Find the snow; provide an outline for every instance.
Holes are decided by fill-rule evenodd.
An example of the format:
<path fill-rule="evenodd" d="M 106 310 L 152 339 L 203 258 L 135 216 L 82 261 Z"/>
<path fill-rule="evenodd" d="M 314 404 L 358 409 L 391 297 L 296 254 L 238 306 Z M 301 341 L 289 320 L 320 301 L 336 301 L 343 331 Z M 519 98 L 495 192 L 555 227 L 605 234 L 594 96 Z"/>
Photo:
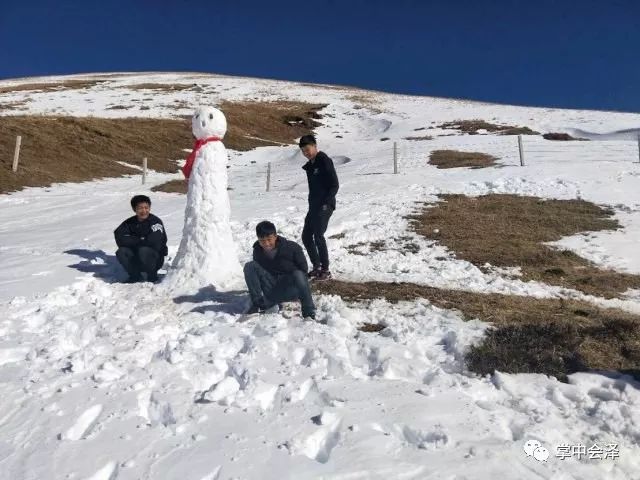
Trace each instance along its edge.
<path fill-rule="evenodd" d="M 164 221 L 169 239 L 169 266 L 176 257 L 190 197 L 150 192 L 151 187 L 182 175 L 150 172 L 143 187 L 138 176 L 28 190 L 0 197 L 0 467 L 0 479 L 278 479 L 285 478 L 384 479 L 395 478 L 640 479 L 640 385 L 622 374 L 592 372 L 571 375 L 567 384 L 539 374 L 477 376 L 464 369 L 464 351 L 482 338 L 489 325 L 420 300 L 392 304 L 384 300 L 352 306 L 333 296 L 317 296 L 318 323 L 275 314 L 238 322 L 247 297 L 242 285 L 231 289 L 191 287 L 175 292 L 164 284 L 120 284 L 125 275 L 115 261 L 112 231 L 130 212 L 129 197 L 140 192 L 152 196 L 152 211 Z M 640 126 L 640 115 L 491 105 L 464 101 L 370 93 L 377 110 L 354 108 L 362 91 L 222 76 L 156 73 L 101 77 L 105 82 L 84 90 L 2 94 L 1 101 L 28 100 L 23 108 L 30 113 L 114 116 L 171 116 L 192 113 L 166 107 L 179 100 L 193 106 L 226 100 L 287 99 L 328 103 L 317 132 L 321 148 L 334 158 L 341 183 L 337 209 L 327 231 L 334 275 L 347 280 L 407 281 L 444 288 L 545 297 L 569 296 L 640 312 L 640 298 L 633 292 L 624 300 L 604 301 L 569 290 L 521 280 L 516 273 L 484 272 L 438 245 L 410 233 L 405 215 L 442 193 L 510 193 L 555 198 L 581 198 L 612 207 L 623 229 L 568 237 L 557 243 L 603 265 L 640 274 L 640 256 L 634 246 L 640 226 L 638 147 L 629 137 L 567 143 L 525 137 L 526 167 L 520 167 L 516 139 L 489 134 L 461 136 L 437 128 L 415 131 L 456 119 L 477 118 L 544 131 L 622 132 Z M 269 218 L 287 238 L 298 239 L 306 208 L 306 180 L 300 168 L 305 160 L 293 145 L 229 153 L 229 226 L 240 264 L 249 260 L 257 222 Z M 444 148 L 484 152 L 497 156 L 499 168 L 439 170 L 426 164 L 429 151 Z M 619 459 L 557 458 L 556 445 L 619 445 Z M 201 85 L 203 92 L 127 90 L 131 84 L 174 82 Z M 387 241 L 389 249 L 354 256 L 347 247 L 358 242 Z M 529 455 L 523 449 L 531 440 L 551 454 L 545 462 Z M 405 256 L 393 246 L 404 241 L 418 245 L 419 252 Z M 386 325 L 380 334 L 357 331 L 363 322 Z M 400 173 L 394 176 L 392 141 L 398 141 Z M 272 163 L 272 192 L 265 192 L 266 163 Z M 435 136 L 428 143 L 402 140 L 417 133 Z M 106 110 L 109 105 L 123 102 L 124 93 L 132 110 Z M 222 144 L 213 141 L 211 154 L 220 156 Z"/>

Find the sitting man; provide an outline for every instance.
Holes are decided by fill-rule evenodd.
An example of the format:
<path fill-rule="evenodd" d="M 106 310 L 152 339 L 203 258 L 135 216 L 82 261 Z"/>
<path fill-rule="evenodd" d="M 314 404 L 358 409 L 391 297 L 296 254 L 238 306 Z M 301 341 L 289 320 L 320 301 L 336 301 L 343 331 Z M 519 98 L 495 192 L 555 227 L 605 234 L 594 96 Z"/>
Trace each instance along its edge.
<path fill-rule="evenodd" d="M 158 280 L 157 273 L 164 263 L 164 258 L 167 254 L 167 236 L 162 221 L 150 212 L 151 202 L 148 196 L 136 195 L 131 200 L 131 205 L 136 214 L 123 222 L 114 232 L 116 244 L 119 248 L 116 252 L 117 259 L 127 272 L 129 276 L 127 283 L 143 281 L 142 274 L 145 273 L 148 281 L 154 282 Z"/>
<path fill-rule="evenodd" d="M 302 315 L 305 320 L 315 319 L 315 307 L 312 297 L 307 272 L 308 265 L 301 246 L 294 242 L 277 235 L 276 228 L 272 222 L 264 221 L 255 226 L 258 240 L 253 247 L 253 261 L 247 263 L 244 268 L 244 275 L 252 303 L 246 314 L 261 313 L 267 311 L 277 311 L 278 304 L 288 301 L 297 300 L 301 302 Z"/>

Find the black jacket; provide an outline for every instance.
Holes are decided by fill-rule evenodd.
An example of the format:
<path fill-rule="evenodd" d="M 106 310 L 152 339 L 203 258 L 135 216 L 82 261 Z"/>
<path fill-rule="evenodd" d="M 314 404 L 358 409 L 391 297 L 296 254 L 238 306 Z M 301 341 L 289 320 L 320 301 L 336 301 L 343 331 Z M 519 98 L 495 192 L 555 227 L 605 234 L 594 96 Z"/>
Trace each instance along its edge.
<path fill-rule="evenodd" d="M 118 247 L 137 248 L 141 246 L 147 246 L 152 248 L 165 257 L 168 253 L 167 246 L 167 235 L 162 221 L 151 213 L 146 220 L 139 222 L 136 216 L 133 216 L 124 221 L 114 232 L 115 240 Z"/>
<path fill-rule="evenodd" d="M 283 237 L 278 236 L 276 241 L 277 255 L 272 259 L 265 254 L 264 250 L 257 241 L 253 245 L 253 260 L 274 276 L 293 273 L 296 270 L 300 270 L 306 273 L 308 269 L 306 258 L 300 245 Z"/>
<path fill-rule="evenodd" d="M 310 210 L 318 210 L 324 205 L 328 205 L 335 210 L 336 206 L 336 195 L 339 188 L 339 184 L 337 176 L 332 160 L 323 152 L 318 152 L 313 163 L 309 161 L 302 167 L 306 172 L 308 180 L 309 190 L 308 202 Z"/>

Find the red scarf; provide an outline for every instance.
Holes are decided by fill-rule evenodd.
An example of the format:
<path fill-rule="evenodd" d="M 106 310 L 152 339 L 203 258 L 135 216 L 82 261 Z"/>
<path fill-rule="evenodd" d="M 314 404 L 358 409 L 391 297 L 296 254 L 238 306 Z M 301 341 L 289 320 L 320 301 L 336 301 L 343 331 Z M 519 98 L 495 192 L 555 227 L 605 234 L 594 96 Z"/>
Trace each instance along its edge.
<path fill-rule="evenodd" d="M 203 139 L 196 140 L 192 151 L 187 158 L 185 164 L 182 168 L 182 171 L 186 179 L 189 179 L 195 160 L 198 150 L 204 145 L 209 142 L 216 141 L 221 141 L 221 138 L 214 136 Z"/>

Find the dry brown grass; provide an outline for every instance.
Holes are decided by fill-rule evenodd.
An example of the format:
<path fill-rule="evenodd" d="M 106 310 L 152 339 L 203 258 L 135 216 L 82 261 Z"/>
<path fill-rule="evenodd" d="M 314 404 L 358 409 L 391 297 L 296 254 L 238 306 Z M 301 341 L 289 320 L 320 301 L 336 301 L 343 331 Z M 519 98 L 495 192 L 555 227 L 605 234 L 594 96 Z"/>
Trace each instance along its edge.
<path fill-rule="evenodd" d="M 375 114 L 378 114 L 384 112 L 381 108 L 380 101 L 376 95 L 374 94 L 362 92 L 362 93 L 347 95 L 346 99 L 351 101 L 355 104 L 354 107 L 356 109 L 366 109 Z"/>
<path fill-rule="evenodd" d="M 439 126 L 439 128 L 446 129 L 454 129 L 470 135 L 478 134 L 478 130 L 486 130 L 487 132 L 498 133 L 502 135 L 537 135 L 540 133 L 530 129 L 529 127 L 520 127 L 505 125 L 499 125 L 490 123 L 483 120 L 475 119 L 473 120 L 459 120 L 445 123 Z"/>
<path fill-rule="evenodd" d="M 436 150 L 430 153 L 429 163 L 440 169 L 468 167 L 475 168 L 484 168 L 494 166 L 497 159 L 490 155 L 479 152 L 465 152 L 453 150 Z"/>
<path fill-rule="evenodd" d="M 27 186 L 47 186 L 55 182 L 77 182 L 136 173 L 134 169 L 121 165 L 118 161 L 140 165 L 143 157 L 147 157 L 149 168 L 164 172 L 173 172 L 177 170 L 175 160 L 184 157 L 182 149 L 190 146 L 192 142 L 189 126 L 182 120 L 127 118 L 121 119 L 78 118 L 72 117 L 5 116 L 0 119 L 0 193 L 15 191 Z M 19 170 L 16 174 L 11 171 L 16 135 L 22 135 Z"/>
<path fill-rule="evenodd" d="M 574 137 L 566 133 L 558 133 L 553 132 L 549 133 L 544 133 L 543 138 L 547 140 L 562 141 L 585 141 L 588 139 Z"/>
<path fill-rule="evenodd" d="M 453 290 L 447 290 L 407 283 L 388 283 L 376 282 L 354 283 L 332 280 L 313 284 L 315 292 L 322 294 L 338 295 L 346 301 L 365 301 L 381 297 L 393 303 L 423 298 L 440 308 L 459 311 L 465 319 L 479 319 L 494 325 L 482 342 L 471 348 L 466 356 L 467 367 L 472 371 L 482 374 L 490 374 L 496 370 L 512 373 L 542 373 L 555 376 L 563 380 L 570 373 L 592 369 L 640 372 L 640 316 L 615 309 L 605 309 L 586 302 L 560 299 L 547 299 L 495 294 L 485 294 Z"/>
<path fill-rule="evenodd" d="M 73 89 L 80 89 L 89 88 L 104 82 L 104 80 L 66 80 L 68 81 L 44 83 L 33 83 L 21 84 L 10 86 L 0 86 L 0 94 L 25 91 L 53 91 Z"/>
<path fill-rule="evenodd" d="M 0 193 L 15 191 L 27 186 L 46 186 L 56 182 L 76 182 L 135 173 L 137 171 L 116 162 L 140 164 L 142 157 L 148 157 L 149 168 L 164 172 L 177 172 L 176 160 L 186 158 L 185 150 L 193 145 L 190 120 L 133 118 L 113 119 L 29 116 L 4 116 L 0 120 Z M 293 143 L 299 136 L 311 132 L 320 117 L 318 111 L 325 106 L 296 102 L 225 102 L 220 107 L 225 113 L 230 128 L 223 142 L 228 148 L 241 151 L 250 150 L 259 146 Z M 15 175 L 11 170 L 16 135 L 23 135 L 19 170 Z M 186 187 L 178 187 L 176 181 L 165 187 L 161 186 L 157 190 L 183 192 Z M 126 109 L 129 105 L 113 105 L 114 109 Z"/>
<path fill-rule="evenodd" d="M 188 190 L 188 182 L 184 179 L 178 179 L 176 180 L 172 180 L 163 184 L 152 187 L 151 191 L 157 192 L 174 193 L 186 194 Z"/>
<path fill-rule="evenodd" d="M 423 136 L 413 136 L 405 137 L 405 140 L 414 141 L 428 141 L 433 139 L 433 137 L 429 135 L 425 135 Z"/>
<path fill-rule="evenodd" d="M 365 322 L 365 323 L 361 324 L 358 328 L 359 331 L 367 333 L 377 333 L 385 329 L 386 325 L 369 323 Z"/>
<path fill-rule="evenodd" d="M 318 112 L 327 105 L 321 104 L 310 104 L 302 102 L 291 102 L 280 101 L 276 102 L 222 102 L 219 107 L 225 114 L 229 128 L 225 141 L 229 141 L 232 149 L 244 151 L 267 145 L 270 141 L 274 145 L 283 144 L 292 144 L 301 136 L 312 132 L 314 128 L 320 125 L 316 120 L 322 118 Z"/>
<path fill-rule="evenodd" d="M 28 104 L 28 100 L 26 99 L 22 100 L 7 102 L 0 103 L 0 111 L 5 110 L 10 111 L 14 110 L 18 110 L 24 107 Z"/>
<path fill-rule="evenodd" d="M 152 83 L 139 83 L 141 84 L 125 85 L 121 86 L 120 88 L 132 90 L 136 91 L 143 90 L 150 90 L 164 92 L 172 92 L 190 90 L 197 92 L 203 91 L 201 87 L 197 84 L 174 84 Z"/>
<path fill-rule="evenodd" d="M 443 202 L 425 208 L 421 213 L 412 217 L 412 229 L 425 237 L 439 242 L 455 253 L 457 257 L 468 261 L 482 268 L 486 264 L 502 267 L 521 267 L 524 280 L 534 280 L 553 285 L 576 289 L 588 294 L 609 298 L 617 297 L 629 288 L 640 288 L 640 276 L 601 269 L 573 253 L 549 247 L 542 243 L 556 241 L 563 237 L 589 231 L 614 230 L 621 226 L 612 217 L 613 213 L 592 203 L 581 200 L 544 200 L 539 198 L 510 195 L 489 195 L 477 197 L 468 197 L 461 195 L 442 195 Z"/>

